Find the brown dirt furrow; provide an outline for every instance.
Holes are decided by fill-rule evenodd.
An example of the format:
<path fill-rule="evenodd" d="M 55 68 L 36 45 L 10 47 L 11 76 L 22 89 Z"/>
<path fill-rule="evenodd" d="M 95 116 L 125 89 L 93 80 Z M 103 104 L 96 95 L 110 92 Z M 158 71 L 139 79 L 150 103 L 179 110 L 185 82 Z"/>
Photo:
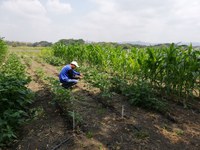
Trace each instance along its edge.
<path fill-rule="evenodd" d="M 51 98 L 51 93 L 40 84 L 38 79 L 34 84 L 34 80 L 29 86 L 37 92 L 36 96 L 37 102 L 34 106 L 41 106 L 44 110 L 44 115 L 34 122 L 35 126 L 32 123 L 25 128 L 24 132 L 24 137 L 18 145 L 19 150 L 19 146 L 35 148 L 46 149 L 50 149 L 55 148 L 60 150 L 65 149 L 74 150 L 79 149 L 94 150 L 98 149 L 107 150 L 127 150 L 142 149 L 153 150 L 151 149 L 174 150 L 180 149 L 187 150 L 196 150 L 200 149 L 200 118 L 199 113 L 195 113 L 190 109 L 185 109 L 182 107 L 172 103 L 170 103 L 170 115 L 176 119 L 176 123 L 170 120 L 158 113 L 131 106 L 130 105 L 127 98 L 113 92 L 110 98 L 101 97 L 100 94 L 101 91 L 97 88 L 92 87 L 83 80 L 80 81 L 71 91 L 74 98 L 72 110 L 82 118 L 81 123 L 76 127 L 76 131 L 67 130 L 68 125 L 58 111 L 50 104 Z M 43 68 L 43 69 L 47 75 L 57 78 L 58 72 L 55 67 L 44 63 L 43 64 L 33 61 L 32 70 L 39 68 Z M 124 109 L 124 118 L 122 118 L 122 109 Z M 33 77 L 35 75 L 33 70 Z M 73 137 L 69 140 L 67 139 Z"/>
<path fill-rule="evenodd" d="M 93 133 L 93 138 L 97 139 L 103 143 L 109 149 L 173 149 L 199 149 L 200 147 L 199 143 L 200 141 L 199 135 L 200 119 L 199 113 L 195 113 L 190 109 L 185 109 L 182 107 L 175 104 L 170 104 L 170 117 L 176 118 L 176 121 L 171 120 L 171 118 L 166 117 L 158 113 L 144 110 L 136 107 L 132 107 L 127 101 L 126 97 L 114 93 L 110 99 L 106 99 L 99 97 L 100 90 L 93 88 L 88 88 L 87 84 L 82 81 L 78 84 L 78 89 L 74 89 L 73 92 L 81 97 L 83 97 L 93 105 L 96 103 L 96 108 L 84 107 L 80 105 L 76 106 L 78 111 L 84 116 L 87 123 L 87 132 L 90 131 Z M 121 118 L 122 107 L 124 107 L 125 118 Z M 104 107 L 107 102 L 108 106 L 109 107 Z M 80 98 L 79 97 L 80 101 L 84 98 Z"/>
<path fill-rule="evenodd" d="M 67 129 L 67 125 L 64 121 L 63 119 L 58 112 L 58 111 L 51 103 L 52 98 L 51 93 L 45 86 L 38 77 L 36 73 L 36 69 L 42 66 L 36 62 L 32 61 L 31 65 L 29 66 L 27 70 L 28 74 L 32 77 L 32 81 L 29 83 L 28 88 L 30 88 L 35 94 L 34 102 L 30 107 L 33 111 L 35 115 L 35 118 L 21 129 L 21 136 L 22 138 L 17 140 L 16 143 L 12 149 L 22 150 L 27 149 L 33 150 L 38 149 L 52 149 L 58 145 L 62 141 L 67 138 L 72 137 L 72 134 Z M 68 142 L 64 143 L 66 144 L 72 144 L 74 138 L 70 138 Z"/>

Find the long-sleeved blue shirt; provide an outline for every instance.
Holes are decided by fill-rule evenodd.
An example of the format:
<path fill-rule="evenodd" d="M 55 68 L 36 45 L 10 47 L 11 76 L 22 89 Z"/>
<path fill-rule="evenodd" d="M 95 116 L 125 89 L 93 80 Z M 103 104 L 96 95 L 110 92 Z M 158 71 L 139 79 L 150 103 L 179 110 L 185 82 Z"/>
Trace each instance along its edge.
<path fill-rule="evenodd" d="M 75 70 L 72 69 L 70 64 L 65 66 L 64 66 L 61 71 L 59 75 L 59 78 L 61 83 L 69 81 L 67 80 L 69 79 L 74 79 L 72 78 L 76 75 L 80 75 L 80 73 L 75 71 Z"/>

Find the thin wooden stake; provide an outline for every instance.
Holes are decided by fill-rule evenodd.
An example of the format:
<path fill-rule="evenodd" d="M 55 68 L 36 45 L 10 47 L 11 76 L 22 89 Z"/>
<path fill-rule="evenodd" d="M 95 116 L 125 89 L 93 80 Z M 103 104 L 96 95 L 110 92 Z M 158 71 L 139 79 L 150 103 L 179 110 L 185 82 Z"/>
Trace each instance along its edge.
<path fill-rule="evenodd" d="M 122 112 L 121 115 L 122 113 L 122 118 L 124 118 L 124 105 L 122 105 Z"/>

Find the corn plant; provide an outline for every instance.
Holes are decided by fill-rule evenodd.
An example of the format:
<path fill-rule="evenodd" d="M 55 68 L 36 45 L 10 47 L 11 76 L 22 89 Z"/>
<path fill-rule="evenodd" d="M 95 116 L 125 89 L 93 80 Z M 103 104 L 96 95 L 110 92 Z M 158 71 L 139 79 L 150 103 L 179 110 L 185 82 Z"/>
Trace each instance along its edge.
<path fill-rule="evenodd" d="M 195 50 L 192 46 L 186 47 L 176 46 L 174 43 L 167 47 L 155 47 L 137 48 L 133 47 L 128 49 L 122 49 L 122 47 L 118 46 L 117 47 L 111 44 L 81 44 L 65 45 L 61 43 L 56 43 L 51 49 L 53 56 L 60 58 L 67 63 L 73 60 L 76 60 L 85 65 L 86 64 L 88 68 L 98 68 L 98 72 L 92 80 L 96 83 L 96 86 L 102 85 L 100 88 L 108 91 L 116 89 L 121 86 L 125 86 L 122 84 L 125 82 L 118 82 L 125 80 L 126 85 L 127 87 L 133 83 L 138 82 L 139 79 L 141 79 L 145 82 L 149 82 L 152 88 L 156 90 L 160 93 L 164 91 L 165 96 L 177 95 L 176 101 L 180 101 L 185 105 L 190 96 L 195 96 L 193 95 L 194 91 L 199 94 L 199 78 L 200 54 L 199 50 Z M 104 74 L 108 74 L 109 77 L 104 78 L 103 79 Z M 113 80 L 116 76 L 119 80 Z M 102 78 L 98 77 L 98 73 L 102 77 Z"/>

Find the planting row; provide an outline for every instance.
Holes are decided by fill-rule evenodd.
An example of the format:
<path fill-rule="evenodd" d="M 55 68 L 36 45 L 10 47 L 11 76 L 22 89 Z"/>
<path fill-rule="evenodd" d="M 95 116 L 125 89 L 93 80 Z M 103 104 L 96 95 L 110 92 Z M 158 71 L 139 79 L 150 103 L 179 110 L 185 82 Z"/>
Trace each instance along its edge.
<path fill-rule="evenodd" d="M 1 65 L 1 64 L 3 61 L 7 52 L 7 48 L 6 44 L 3 40 L 3 38 L 2 40 L 0 36 L 0 67 Z"/>
<path fill-rule="evenodd" d="M 100 44 L 64 45 L 64 44 L 60 42 L 55 44 L 50 49 L 46 49 L 41 52 L 42 57 L 48 62 L 52 64 L 57 65 L 68 63 L 73 60 L 79 61 L 85 67 L 86 72 L 89 70 L 94 70 L 91 68 L 97 68 L 99 69 L 90 74 L 91 77 L 95 73 L 93 80 L 98 80 L 96 83 L 102 87 L 107 91 L 113 91 L 121 93 L 130 97 L 131 103 L 141 105 L 148 105 L 149 101 L 154 102 L 149 105 L 154 107 L 156 102 L 160 108 L 161 107 L 160 103 L 169 98 L 174 97 L 174 100 L 182 103 L 186 106 L 189 99 L 199 94 L 200 62 L 200 51 L 195 49 L 191 46 L 187 47 L 183 47 L 172 44 L 168 47 L 158 47 L 160 48 L 153 47 L 139 48 L 133 47 L 129 49 L 123 49 L 122 47 L 109 44 L 100 45 Z M 100 73 L 100 80 L 97 79 Z"/>
<path fill-rule="evenodd" d="M 6 62 L 3 63 L 0 68 L 0 147 L 4 147 L 10 143 L 11 141 L 17 137 L 17 132 L 19 128 L 19 126 L 23 124 L 27 121 L 28 115 L 27 111 L 28 111 L 27 105 L 28 106 L 32 101 L 31 102 L 32 97 L 32 93 L 26 87 L 27 83 L 29 83 L 30 79 L 26 76 L 25 67 L 19 60 L 19 59 L 15 54 L 11 54 L 7 56 Z"/>

